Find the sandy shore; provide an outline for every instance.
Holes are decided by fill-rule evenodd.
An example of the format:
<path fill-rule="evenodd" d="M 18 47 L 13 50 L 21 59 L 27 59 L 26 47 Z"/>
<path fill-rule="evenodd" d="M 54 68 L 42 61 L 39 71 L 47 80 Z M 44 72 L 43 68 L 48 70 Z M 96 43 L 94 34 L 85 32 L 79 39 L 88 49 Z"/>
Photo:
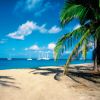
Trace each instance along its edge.
<path fill-rule="evenodd" d="M 0 70 L 0 100 L 100 100 L 100 84 L 98 81 L 97 83 L 90 80 L 90 81 L 84 78 L 80 77 L 72 77 L 70 76 L 71 74 L 68 76 L 61 76 L 60 78 L 56 78 L 60 75 L 57 76 L 57 74 L 62 72 L 62 68 L 58 67 L 43 67 L 45 68 L 31 69 L 20 69 L 4 70 Z"/>

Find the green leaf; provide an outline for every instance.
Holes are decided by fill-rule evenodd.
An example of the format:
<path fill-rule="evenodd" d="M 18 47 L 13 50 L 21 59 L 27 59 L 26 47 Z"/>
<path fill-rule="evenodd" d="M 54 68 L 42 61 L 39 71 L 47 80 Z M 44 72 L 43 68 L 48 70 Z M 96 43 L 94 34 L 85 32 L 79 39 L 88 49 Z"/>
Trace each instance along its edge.
<path fill-rule="evenodd" d="M 97 39 L 100 39 L 100 26 L 98 26 L 96 30 L 95 35 Z"/>
<path fill-rule="evenodd" d="M 84 41 L 82 49 L 82 55 L 84 59 L 86 59 L 87 51 L 87 46 L 88 42 L 87 39 L 84 39 Z"/>
<path fill-rule="evenodd" d="M 68 46 L 73 46 L 71 45 L 75 42 L 73 41 L 72 40 L 73 37 L 74 41 L 76 37 L 74 36 L 79 36 L 78 39 L 79 37 L 80 39 L 80 34 L 83 35 L 85 30 L 86 30 L 84 26 L 79 27 L 78 29 L 74 30 L 71 32 L 66 34 L 62 37 L 61 38 L 57 43 L 55 48 L 54 49 L 54 56 L 55 60 L 59 57 L 63 48 L 65 44 L 66 40 L 68 40 L 68 42 L 67 43 L 70 45 Z M 69 41 L 70 39 L 71 41 L 72 42 Z M 67 46 L 66 48 L 68 48 Z M 71 44 L 69 44 L 69 43 L 70 43 Z"/>
<path fill-rule="evenodd" d="M 100 7 L 100 0 L 99 1 L 99 9 Z"/>
<path fill-rule="evenodd" d="M 67 6 L 66 4 L 61 12 L 60 20 L 61 22 L 62 27 L 63 26 L 69 22 L 74 18 L 78 18 L 82 21 L 87 12 L 87 11 L 86 7 L 85 7 L 81 5 L 71 4 L 67 4 Z"/>
<path fill-rule="evenodd" d="M 74 54 L 76 54 L 76 53 L 78 50 L 80 46 L 82 46 L 83 41 L 89 36 L 90 30 L 89 29 L 87 30 L 86 31 L 80 40 L 76 45 L 73 50 L 68 59 L 65 66 L 67 66 L 64 68 L 67 68 Z"/>

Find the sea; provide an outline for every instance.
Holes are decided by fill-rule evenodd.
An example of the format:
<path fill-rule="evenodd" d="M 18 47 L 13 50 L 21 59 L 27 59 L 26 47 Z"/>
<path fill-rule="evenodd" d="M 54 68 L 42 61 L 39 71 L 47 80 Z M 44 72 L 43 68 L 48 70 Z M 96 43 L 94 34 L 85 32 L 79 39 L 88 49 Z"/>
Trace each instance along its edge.
<path fill-rule="evenodd" d="M 19 69 L 34 68 L 42 67 L 51 66 L 61 66 L 65 64 L 67 60 L 65 59 L 60 59 L 56 61 L 54 59 L 44 60 L 40 60 L 34 59 L 30 60 L 19 58 L 14 58 L 9 60 L 5 58 L 0 58 L 0 70 L 13 69 Z M 70 63 L 73 64 L 78 64 L 89 63 L 93 63 L 93 60 L 87 59 L 89 60 L 80 60 L 76 59 L 78 60 L 74 60 Z"/>

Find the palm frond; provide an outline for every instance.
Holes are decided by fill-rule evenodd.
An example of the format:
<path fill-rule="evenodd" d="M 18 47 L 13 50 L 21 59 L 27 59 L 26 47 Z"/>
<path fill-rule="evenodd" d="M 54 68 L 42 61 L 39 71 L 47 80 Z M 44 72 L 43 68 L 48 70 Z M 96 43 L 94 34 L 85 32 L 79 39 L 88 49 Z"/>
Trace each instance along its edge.
<path fill-rule="evenodd" d="M 79 38 L 83 35 L 85 30 L 86 30 L 84 26 L 82 26 L 78 28 L 79 29 L 74 30 L 71 32 L 64 35 L 57 43 L 55 48 L 54 49 L 54 56 L 55 60 L 58 58 L 61 53 L 61 52 L 64 48 L 66 41 L 68 42 L 68 46 L 72 46 L 72 41 L 73 43 L 72 38 L 74 39 L 74 42 L 76 37 Z M 81 34 L 81 35 L 80 36 L 80 34 Z M 69 45 L 69 43 L 70 43 L 70 44 Z"/>
<path fill-rule="evenodd" d="M 84 59 L 86 59 L 87 51 L 87 43 L 88 43 L 87 39 L 84 39 L 84 41 L 82 49 L 82 55 Z"/>
<path fill-rule="evenodd" d="M 100 26 L 98 26 L 98 28 L 96 30 L 95 35 L 97 39 L 100 39 Z"/>
<path fill-rule="evenodd" d="M 87 14 L 88 10 L 87 8 L 81 5 L 71 4 L 70 3 L 68 4 L 66 6 L 66 3 L 62 11 L 61 12 L 60 19 L 62 27 L 63 26 L 69 22 L 74 18 L 79 18 L 81 21 L 84 20 L 84 16 Z"/>
<path fill-rule="evenodd" d="M 75 56 L 75 54 L 78 50 L 80 46 L 82 46 L 83 41 L 89 36 L 90 30 L 89 29 L 87 30 L 86 31 L 82 37 L 73 50 L 68 59 L 65 65 L 65 70 L 67 68 L 73 56 L 74 54 Z"/>

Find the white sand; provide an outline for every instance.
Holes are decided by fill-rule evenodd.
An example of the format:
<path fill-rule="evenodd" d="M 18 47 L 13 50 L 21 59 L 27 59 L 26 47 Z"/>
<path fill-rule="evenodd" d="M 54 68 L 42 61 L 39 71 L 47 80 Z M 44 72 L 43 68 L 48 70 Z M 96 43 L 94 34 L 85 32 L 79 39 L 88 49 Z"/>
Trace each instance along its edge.
<path fill-rule="evenodd" d="M 100 100 L 100 87 L 97 87 L 95 84 L 95 83 L 90 82 L 84 79 L 78 79 L 82 82 L 81 84 L 74 81 L 70 78 L 67 76 L 62 76 L 59 81 L 54 78 L 56 74 L 57 70 L 60 70 L 61 72 L 62 68 L 52 67 L 45 68 L 44 66 L 43 70 L 29 69 L 22 69 L 4 70 L 0 70 L 0 100 Z"/>

